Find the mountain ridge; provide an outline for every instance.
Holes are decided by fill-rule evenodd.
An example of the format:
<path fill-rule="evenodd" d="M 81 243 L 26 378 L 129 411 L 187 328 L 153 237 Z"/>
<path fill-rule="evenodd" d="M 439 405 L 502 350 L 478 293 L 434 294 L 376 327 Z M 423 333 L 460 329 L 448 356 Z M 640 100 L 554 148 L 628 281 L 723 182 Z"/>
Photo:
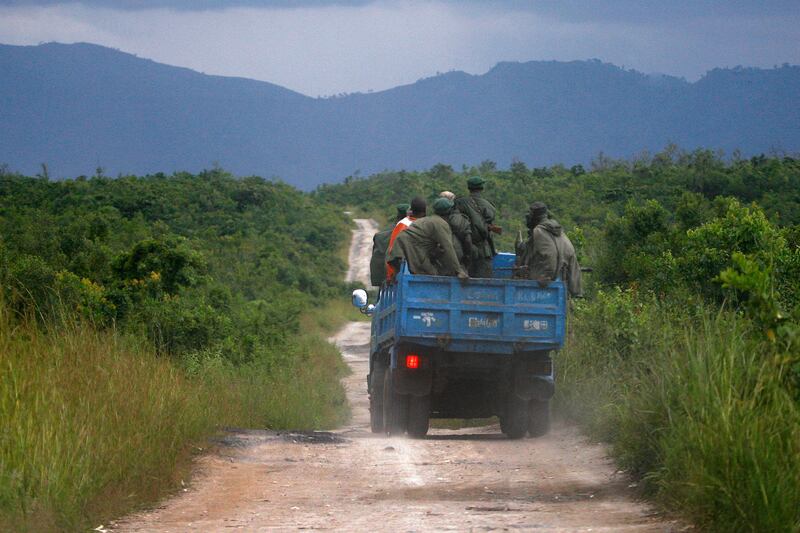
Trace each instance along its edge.
<path fill-rule="evenodd" d="M 501 62 L 482 75 L 451 71 L 386 90 L 317 99 L 271 83 L 239 77 L 215 76 L 167 65 L 99 45 L 50 43 L 27 47 L 0 45 L 0 146 L 0 161 L 23 173 L 35 173 L 44 162 L 58 178 L 92 173 L 98 165 L 111 174 L 196 171 L 218 163 L 235 174 L 279 177 L 304 189 L 343 178 L 355 172 L 370 173 L 388 169 L 425 169 L 439 162 L 459 166 L 489 159 L 505 164 L 517 159 L 532 165 L 586 163 L 600 152 L 622 157 L 648 150 L 656 151 L 672 141 L 688 149 L 707 147 L 753 154 L 775 149 L 800 150 L 800 67 L 714 69 L 695 82 L 664 75 L 652 76 L 597 60 Z"/>

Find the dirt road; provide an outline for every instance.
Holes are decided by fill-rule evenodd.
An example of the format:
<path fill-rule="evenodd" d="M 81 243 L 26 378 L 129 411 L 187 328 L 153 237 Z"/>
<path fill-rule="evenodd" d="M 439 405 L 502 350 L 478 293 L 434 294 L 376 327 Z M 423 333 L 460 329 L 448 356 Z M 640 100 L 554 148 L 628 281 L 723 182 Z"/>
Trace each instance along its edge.
<path fill-rule="evenodd" d="M 354 414 L 350 425 L 334 433 L 285 433 L 259 431 L 231 434 L 220 452 L 200 459 L 193 484 L 155 510 L 135 515 L 113 526 L 115 531 L 262 531 L 308 529 L 351 531 L 491 531 L 514 530 L 577 531 L 678 531 L 678 527 L 655 516 L 647 506 L 635 500 L 627 478 L 616 473 L 602 446 L 587 442 L 574 428 L 556 425 L 548 436 L 538 439 L 508 440 L 493 426 L 454 431 L 434 429 L 425 441 L 375 436 L 370 433 L 366 388 L 369 324 L 365 322 L 348 323 L 333 339 L 354 371 L 345 383 Z M 359 230 L 353 235 L 357 254 L 351 248 L 351 263 L 359 278 L 369 257 L 374 221 L 357 220 Z"/>
<path fill-rule="evenodd" d="M 352 282 L 357 281 L 361 282 L 366 286 L 370 286 L 369 266 L 370 256 L 372 248 L 372 237 L 378 230 L 378 225 L 373 219 L 354 219 L 358 228 L 352 231 L 353 235 L 348 253 L 349 267 L 345 280 L 347 282 Z"/>

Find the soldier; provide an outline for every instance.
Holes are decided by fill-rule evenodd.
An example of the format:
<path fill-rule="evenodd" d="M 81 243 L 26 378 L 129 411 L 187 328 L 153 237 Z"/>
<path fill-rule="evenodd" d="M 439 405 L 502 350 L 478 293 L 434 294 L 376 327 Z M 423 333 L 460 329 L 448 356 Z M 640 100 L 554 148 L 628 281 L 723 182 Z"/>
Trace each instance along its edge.
<path fill-rule="evenodd" d="M 534 202 L 529 208 L 529 212 L 526 216 L 526 223 L 530 231 L 530 237 L 526 247 L 525 260 L 528 271 L 527 276 L 544 284 L 554 280 L 559 276 L 565 284 L 571 296 L 576 297 L 582 294 L 581 279 L 581 273 L 573 245 L 564 232 L 562 226 L 554 219 L 548 217 L 547 206 L 541 202 Z"/>
<path fill-rule="evenodd" d="M 449 214 L 445 217 L 452 231 L 454 248 L 460 264 L 467 270 L 472 252 L 473 245 L 471 236 L 472 232 L 469 219 L 462 213 L 456 209 L 451 209 Z M 446 198 L 452 201 L 456 198 L 453 192 L 448 191 L 444 191 L 440 193 L 440 198 Z"/>
<path fill-rule="evenodd" d="M 459 263 L 453 246 L 452 233 L 448 224 L 444 218 L 453 208 L 453 202 L 445 198 L 438 198 L 433 205 L 435 214 L 429 217 L 418 219 L 407 229 L 399 234 L 392 248 L 387 255 L 387 260 L 395 269 L 399 268 L 401 259 L 405 259 L 411 272 L 415 274 L 440 275 L 456 275 L 463 280 L 468 278 L 467 273 Z"/>
<path fill-rule="evenodd" d="M 370 264 L 370 279 L 373 286 L 379 286 L 385 281 L 386 277 L 385 258 L 389 243 L 390 238 L 392 231 L 397 223 L 406 217 L 411 206 L 406 203 L 396 205 L 397 213 L 396 218 L 394 223 L 384 231 L 376 233 L 373 238 L 373 246 Z"/>
<path fill-rule="evenodd" d="M 478 176 L 472 176 L 467 181 L 469 192 L 469 197 L 461 197 L 456 200 L 456 208 L 469 219 L 471 227 L 471 236 L 473 245 L 469 262 L 469 273 L 471 277 L 491 278 L 492 274 L 492 259 L 497 253 L 494 245 L 492 233 L 501 233 L 502 229 L 494 224 L 496 209 L 492 203 L 480 196 L 484 188 L 485 180 Z"/>
<path fill-rule="evenodd" d="M 394 277 L 396 273 L 393 266 L 388 262 L 388 254 L 393 250 L 394 243 L 399 234 L 407 229 L 417 220 L 426 216 L 427 208 L 427 203 L 422 197 L 414 197 L 411 201 L 410 210 L 407 216 L 401 220 L 397 222 L 390 235 L 387 252 L 386 269 L 386 280 L 391 281 Z"/>

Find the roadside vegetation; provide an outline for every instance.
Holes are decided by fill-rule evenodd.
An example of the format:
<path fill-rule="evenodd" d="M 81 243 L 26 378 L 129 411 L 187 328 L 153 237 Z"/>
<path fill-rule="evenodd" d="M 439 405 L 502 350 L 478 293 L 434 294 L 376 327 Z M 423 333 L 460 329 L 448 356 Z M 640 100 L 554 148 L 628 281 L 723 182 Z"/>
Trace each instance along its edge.
<path fill-rule="evenodd" d="M 674 218 L 655 201 L 627 208 L 623 216 L 605 225 L 604 248 L 598 255 L 598 274 L 608 287 L 576 306 L 568 346 L 561 356 L 561 408 L 595 434 L 611 443 L 622 466 L 644 479 L 644 489 L 667 506 L 685 513 L 707 529 L 721 531 L 797 531 L 800 527 L 800 365 L 800 247 L 795 239 L 796 227 L 781 228 L 769 222 L 757 204 L 746 207 L 730 197 L 708 202 L 700 198 L 696 205 L 697 225 L 686 226 L 680 210 Z"/>
<path fill-rule="evenodd" d="M 692 519 L 706 531 L 797 531 L 799 523 L 797 503 L 800 499 L 800 414 L 796 385 L 797 359 L 763 337 L 750 320 L 733 311 L 716 309 L 704 304 L 692 308 L 656 301 L 633 290 L 601 292 L 591 301 L 582 303 L 575 310 L 568 347 L 560 356 L 558 409 L 566 416 L 581 423 L 593 436 L 611 443 L 620 466 L 643 480 L 643 490 L 663 505 Z"/>
<path fill-rule="evenodd" d="M 393 204 L 418 194 L 431 200 L 443 189 L 466 194 L 466 178 L 477 173 L 489 179 L 485 195 L 499 207 L 499 224 L 505 227 L 499 248 L 512 251 L 517 231 L 522 229 L 527 205 L 536 200 L 546 202 L 554 216 L 565 225 L 584 265 L 595 268 L 586 277 L 586 299 L 573 302 L 567 346 L 558 357 L 557 409 L 564 416 L 581 424 L 589 433 L 610 443 L 620 465 L 641 480 L 643 491 L 664 506 L 710 531 L 800 531 L 800 347 L 800 160 L 792 157 L 724 158 L 706 149 L 688 153 L 671 146 L 659 153 L 619 162 L 600 155 L 590 168 L 557 166 L 531 169 L 519 161 L 500 171 L 492 161 L 457 171 L 440 164 L 425 172 L 390 172 L 318 188 L 315 194 L 322 200 L 390 213 Z"/>
<path fill-rule="evenodd" d="M 673 146 L 626 162 L 600 156 L 591 166 L 529 168 L 520 161 L 503 171 L 490 161 L 458 171 L 441 164 L 425 172 L 389 172 L 321 187 L 307 195 L 285 184 L 254 178 L 235 179 L 221 171 L 108 179 L 104 175 L 58 182 L 3 173 L 0 181 L 0 530 L 81 529 L 143 504 L 180 485 L 188 458 L 222 427 L 334 427 L 348 416 L 340 378 L 346 371 L 335 349 L 324 341 L 344 320 L 362 318 L 341 298 L 349 224 L 345 208 L 386 220 L 394 217 L 394 205 L 418 194 L 431 200 L 443 189 L 465 194 L 467 177 L 479 174 L 489 179 L 485 195 L 499 207 L 500 249 L 511 250 L 529 203 L 543 200 L 568 231 L 583 264 L 595 268 L 586 278 L 586 299 L 573 302 L 567 348 L 558 356 L 558 411 L 611 444 L 614 455 L 656 501 L 711 531 L 800 531 L 800 215 L 800 159 L 789 157 L 724 158 L 705 149 L 687 153 Z"/>
<path fill-rule="evenodd" d="M 58 183 L 6 174 L 0 178 L 0 425 L 0 530 L 72 530 L 95 526 L 181 486 L 191 455 L 207 445 L 207 437 L 226 427 L 285 428 L 333 428 L 347 419 L 348 411 L 340 377 L 347 371 L 336 350 L 325 337 L 346 319 L 341 248 L 349 242 L 349 220 L 337 209 L 317 205 L 292 187 L 255 178 L 236 180 L 219 170 L 196 175 L 80 179 Z"/>

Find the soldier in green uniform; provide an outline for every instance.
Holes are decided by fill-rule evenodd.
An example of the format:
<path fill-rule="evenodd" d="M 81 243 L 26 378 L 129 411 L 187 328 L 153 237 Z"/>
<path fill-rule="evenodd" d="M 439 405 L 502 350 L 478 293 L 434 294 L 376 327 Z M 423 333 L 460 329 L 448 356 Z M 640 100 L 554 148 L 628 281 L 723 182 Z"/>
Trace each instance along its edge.
<path fill-rule="evenodd" d="M 395 222 L 389 226 L 386 230 L 376 233 L 373 238 L 373 245 L 372 254 L 370 262 L 370 279 L 373 286 L 379 286 L 386 280 L 386 271 L 385 267 L 386 255 L 391 234 L 397 222 L 405 218 L 410 207 L 408 203 L 401 203 L 396 206 L 397 212 Z"/>
<path fill-rule="evenodd" d="M 493 233 L 501 233 L 502 229 L 494 224 L 496 209 L 492 203 L 481 196 L 484 188 L 485 180 L 477 175 L 468 179 L 467 183 L 470 196 L 458 198 L 456 202 L 456 208 L 469 219 L 471 228 L 471 237 L 473 245 L 469 262 L 469 273 L 471 277 L 491 278 L 492 274 L 492 258 L 497 254 L 493 240 Z"/>
<path fill-rule="evenodd" d="M 567 288 L 571 297 L 580 296 L 582 291 L 580 270 L 573 245 L 558 222 L 548 216 L 547 206 L 541 202 L 534 202 L 530 207 L 525 221 L 530 231 L 530 237 L 527 243 L 524 258 L 528 278 L 544 283 L 548 283 L 560 277 Z"/>
<path fill-rule="evenodd" d="M 467 270 L 471 258 L 473 253 L 472 231 L 469 219 L 454 207 L 445 218 L 446 218 L 453 234 L 453 242 L 457 257 L 461 265 Z M 439 196 L 454 201 L 455 195 L 449 191 L 443 191 Z"/>
<path fill-rule="evenodd" d="M 391 251 L 387 254 L 387 260 L 394 268 L 399 269 L 401 259 L 405 259 L 411 272 L 415 274 L 440 275 L 456 275 L 460 278 L 464 279 L 468 278 L 467 273 L 458 261 L 453 244 L 452 232 L 445 218 L 453 208 L 453 202 L 445 198 L 439 198 L 433 203 L 434 215 L 418 219 L 404 231 L 397 236 Z"/>

